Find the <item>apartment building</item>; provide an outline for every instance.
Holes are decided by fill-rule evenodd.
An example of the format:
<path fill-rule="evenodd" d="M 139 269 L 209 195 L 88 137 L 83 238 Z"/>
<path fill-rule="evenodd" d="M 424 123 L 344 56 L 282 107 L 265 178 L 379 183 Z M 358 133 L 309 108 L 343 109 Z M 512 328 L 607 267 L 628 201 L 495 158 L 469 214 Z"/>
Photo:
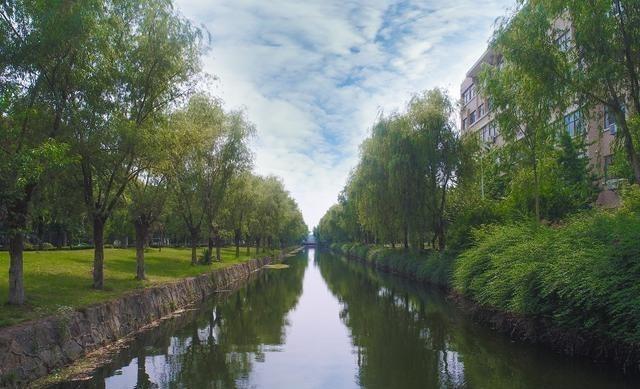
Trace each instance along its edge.
<path fill-rule="evenodd" d="M 612 161 L 613 144 L 617 128 L 611 117 L 603 107 L 597 107 L 591 112 L 586 112 L 577 105 L 558 115 L 558 120 L 563 120 L 565 129 L 571 136 L 586 136 L 587 152 L 593 171 L 600 177 L 603 188 L 609 186 L 615 186 L 616 182 L 608 173 L 608 167 Z M 460 89 L 461 108 L 460 113 L 461 127 L 463 136 L 473 135 L 478 136 L 486 147 L 499 147 L 503 145 L 504 141 L 494 120 L 494 115 L 489 101 L 478 92 L 477 83 L 478 75 L 485 65 L 498 66 L 501 60 L 500 56 L 490 46 L 476 62 L 467 73 Z M 569 24 L 565 22 L 556 22 L 556 30 L 561 32 L 556 40 L 559 47 L 567 49 L 571 47 L 571 29 Z"/>
<path fill-rule="evenodd" d="M 489 147 L 496 146 L 502 146 L 504 142 L 495 123 L 492 108 L 488 99 L 478 93 L 477 82 L 478 75 L 485 64 L 497 66 L 501 58 L 489 47 L 467 73 L 465 78 L 461 85 L 461 127 L 463 135 L 474 134 L 480 137 L 483 143 Z"/>

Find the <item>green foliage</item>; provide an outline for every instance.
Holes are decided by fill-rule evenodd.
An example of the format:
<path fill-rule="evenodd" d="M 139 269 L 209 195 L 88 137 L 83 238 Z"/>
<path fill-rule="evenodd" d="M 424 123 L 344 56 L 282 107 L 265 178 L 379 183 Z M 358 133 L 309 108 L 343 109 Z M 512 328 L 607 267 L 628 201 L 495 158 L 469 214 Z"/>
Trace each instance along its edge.
<path fill-rule="evenodd" d="M 451 285 L 451 280 L 454 261 L 454 257 L 450 253 L 433 251 L 426 253 L 422 253 L 414 251 L 401 249 L 394 249 L 389 247 L 369 245 L 354 243 L 347 243 L 342 245 L 336 244 L 331 245 L 331 249 L 336 252 L 365 261 L 376 267 L 414 279 L 421 282 L 425 282 L 447 288 Z"/>
<path fill-rule="evenodd" d="M 449 250 L 458 251 L 468 248 L 472 243 L 472 234 L 475 229 L 484 225 L 492 224 L 501 222 L 505 219 L 502 209 L 501 204 L 495 201 L 487 199 L 478 199 L 477 196 L 470 196 L 466 193 L 455 192 L 452 201 L 452 206 L 448 212 L 454 218 L 448 231 Z"/>
<path fill-rule="evenodd" d="M 448 189 L 455 181 L 457 173 L 461 166 L 460 141 L 456 135 L 451 120 L 453 106 L 449 98 L 442 90 L 433 89 L 414 96 L 407 106 L 406 112 L 380 116 L 372 129 L 371 134 L 361 145 L 361 157 L 341 195 L 339 203 L 330 209 L 321 220 L 315 233 L 322 242 L 339 242 L 350 241 L 395 243 L 402 242 L 407 249 L 410 245 L 418 248 L 427 240 L 437 243 L 440 249 L 444 249 L 447 223 L 445 217 Z"/>
<path fill-rule="evenodd" d="M 640 276 L 640 245 L 636 237 L 640 230 L 640 215 L 623 210 L 615 213 L 600 211 L 577 215 L 561 226 L 551 227 L 526 223 L 489 226 L 476 231 L 474 246 L 460 255 L 455 266 L 453 285 L 455 289 L 483 305 L 509 312 L 545 318 L 564 328 L 633 343 L 640 341 L 640 330 L 635 323 L 640 322 L 640 287 L 637 282 Z"/>
<path fill-rule="evenodd" d="M 631 185 L 627 185 L 622 188 L 622 210 L 629 213 L 633 213 L 640 214 L 640 185 L 636 184 Z"/>
<path fill-rule="evenodd" d="M 199 264 L 206 265 L 210 265 L 213 261 L 213 252 L 207 248 L 203 250 L 199 259 Z"/>
<path fill-rule="evenodd" d="M 55 249 L 55 246 L 52 244 L 48 242 L 45 242 L 41 244 L 41 250 L 46 251 Z"/>

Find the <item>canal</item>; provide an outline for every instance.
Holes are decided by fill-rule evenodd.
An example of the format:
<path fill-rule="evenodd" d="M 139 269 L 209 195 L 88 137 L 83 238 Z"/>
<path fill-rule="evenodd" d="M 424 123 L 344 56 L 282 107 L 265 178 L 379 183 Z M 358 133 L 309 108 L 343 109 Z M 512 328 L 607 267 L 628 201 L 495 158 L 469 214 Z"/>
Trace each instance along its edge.
<path fill-rule="evenodd" d="M 591 388 L 639 388 L 638 378 L 624 376 L 612 367 L 557 355 L 543 348 L 515 342 L 476 323 L 452 304 L 441 291 L 381 273 L 333 255 L 309 249 L 287 260 L 289 268 L 281 270 L 264 270 L 238 291 L 215 297 L 199 308 L 143 334 L 88 380 L 61 384 L 61 388 L 324 388 Z"/>

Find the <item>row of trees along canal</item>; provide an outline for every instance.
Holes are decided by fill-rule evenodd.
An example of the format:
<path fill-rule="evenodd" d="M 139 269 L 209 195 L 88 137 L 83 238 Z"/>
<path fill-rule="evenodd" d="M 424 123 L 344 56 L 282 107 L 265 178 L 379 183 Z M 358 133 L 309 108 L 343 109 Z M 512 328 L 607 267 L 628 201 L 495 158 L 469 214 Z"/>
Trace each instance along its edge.
<path fill-rule="evenodd" d="M 637 143 L 640 136 L 640 14 L 640 5 L 634 1 L 581 1 L 537 0 L 519 2 L 520 6 L 502 20 L 495 32 L 490 46 L 503 57 L 499 67 L 485 66 L 476 85 L 489 100 L 499 132 L 506 142 L 502 148 L 488 147 L 476 135 L 462 138 L 453 121 L 454 103 L 439 89 L 415 95 L 404 111 L 380 116 L 361 148 L 361 157 L 339 198 L 339 203 L 329 210 L 315 232 L 323 241 L 403 244 L 423 248 L 426 241 L 439 250 L 445 249 L 447 236 L 453 245 L 465 245 L 470 227 L 505 219 L 516 220 L 558 221 L 573 212 L 591 207 L 598 192 L 597 184 L 602 166 L 589 166 L 585 133 L 588 119 L 604 120 L 601 106 L 614 117 L 618 128 L 613 165 L 608 167 L 609 177 L 625 178 L 631 183 L 640 183 L 640 156 Z M 580 107 L 581 119 L 576 122 L 575 137 L 568 134 L 561 114 L 573 106 Z M 562 44 L 557 38 L 568 31 L 554 27 L 559 19 L 571 20 L 570 44 Z"/>
<path fill-rule="evenodd" d="M 209 242 L 203 261 L 212 261 L 214 244 L 220 260 L 220 245 L 233 239 L 238 253 L 240 241 L 257 246 L 282 247 L 305 237 L 307 230 L 297 205 L 276 177 L 260 177 L 251 173 L 252 155 L 248 144 L 255 130 L 242 111 L 226 111 L 220 101 L 197 89 L 207 77 L 200 70 L 200 58 L 207 45 L 206 34 L 178 14 L 169 0 L 125 0 L 62 2 L 8 0 L 0 5 L 0 178 L 0 225 L 10 249 L 10 304 L 24 304 L 23 253 L 26 235 L 35 235 L 40 246 L 46 236 L 56 236 L 57 246 L 80 240 L 91 234 L 94 247 L 93 288 L 103 289 L 105 229 L 109 237 L 128 236 L 126 231 L 135 228 L 138 279 L 144 279 L 144 246 L 154 228 L 177 241 L 190 241 L 193 265 L 198 261 L 196 247 L 203 237 Z"/>
<path fill-rule="evenodd" d="M 440 89 L 414 95 L 404 111 L 380 116 L 362 145 L 360 161 L 352 173 L 336 204 L 324 215 L 315 231 L 321 242 L 332 244 L 334 248 L 427 281 L 445 284 L 483 306 L 538 319 L 566 329 L 565 336 L 551 335 L 555 345 L 596 357 L 613 356 L 623 363 L 637 365 L 636 349 L 640 341 L 640 303 L 638 289 L 640 277 L 640 188 L 640 156 L 637 151 L 640 131 L 640 3 L 635 1 L 529 0 L 500 23 L 490 45 L 503 58 L 500 66 L 485 66 L 476 83 L 481 93 L 489 99 L 504 146 L 487 148 L 476 136 L 460 136 L 452 119 L 454 105 Z M 598 209 L 592 205 L 603 185 L 603 166 L 590 166 L 584 129 L 588 119 L 599 131 L 607 131 L 603 111 L 617 124 L 612 165 L 608 166 L 608 176 L 627 179 L 620 191 L 623 206 L 613 210 Z M 581 119 L 566 126 L 562 116 L 573 108 L 578 107 Z M 570 28 L 557 28 L 559 19 L 570 20 Z M 392 247 L 404 243 L 404 250 Z M 568 334 L 578 334 L 576 342 Z"/>

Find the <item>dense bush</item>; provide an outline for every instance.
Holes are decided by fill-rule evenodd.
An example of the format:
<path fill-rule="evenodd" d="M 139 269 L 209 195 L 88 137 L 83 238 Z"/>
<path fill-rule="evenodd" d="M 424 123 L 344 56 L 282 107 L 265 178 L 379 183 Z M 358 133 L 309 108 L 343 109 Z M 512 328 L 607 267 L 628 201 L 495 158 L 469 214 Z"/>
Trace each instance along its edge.
<path fill-rule="evenodd" d="M 49 250 L 54 250 L 55 248 L 56 247 L 52 244 L 48 242 L 45 242 L 40 245 L 40 250 L 48 251 Z"/>
<path fill-rule="evenodd" d="M 466 196 L 466 198 L 453 202 L 450 213 L 454 220 L 449 227 L 448 234 L 448 242 L 450 250 L 460 251 L 470 246 L 473 240 L 472 235 L 473 230 L 483 225 L 498 223 L 504 220 L 503 210 L 500 203 L 492 200 L 485 200 Z"/>
<path fill-rule="evenodd" d="M 640 342 L 640 257 L 640 215 L 626 210 L 616 212 L 592 211 L 575 216 L 562 225 L 554 227 L 526 223 L 483 227 L 476 231 L 474 246 L 461 254 L 456 262 L 453 280 L 454 288 L 481 304 L 506 311 L 546 318 L 560 326 L 626 342 Z"/>
<path fill-rule="evenodd" d="M 422 282 L 426 282 L 445 287 L 448 287 L 451 283 L 453 258 L 449 255 L 436 252 L 420 253 L 413 251 L 407 251 L 403 249 L 353 243 L 340 244 L 331 245 L 332 250 L 367 261 L 377 267 L 383 268 L 392 272 L 413 278 Z"/>

